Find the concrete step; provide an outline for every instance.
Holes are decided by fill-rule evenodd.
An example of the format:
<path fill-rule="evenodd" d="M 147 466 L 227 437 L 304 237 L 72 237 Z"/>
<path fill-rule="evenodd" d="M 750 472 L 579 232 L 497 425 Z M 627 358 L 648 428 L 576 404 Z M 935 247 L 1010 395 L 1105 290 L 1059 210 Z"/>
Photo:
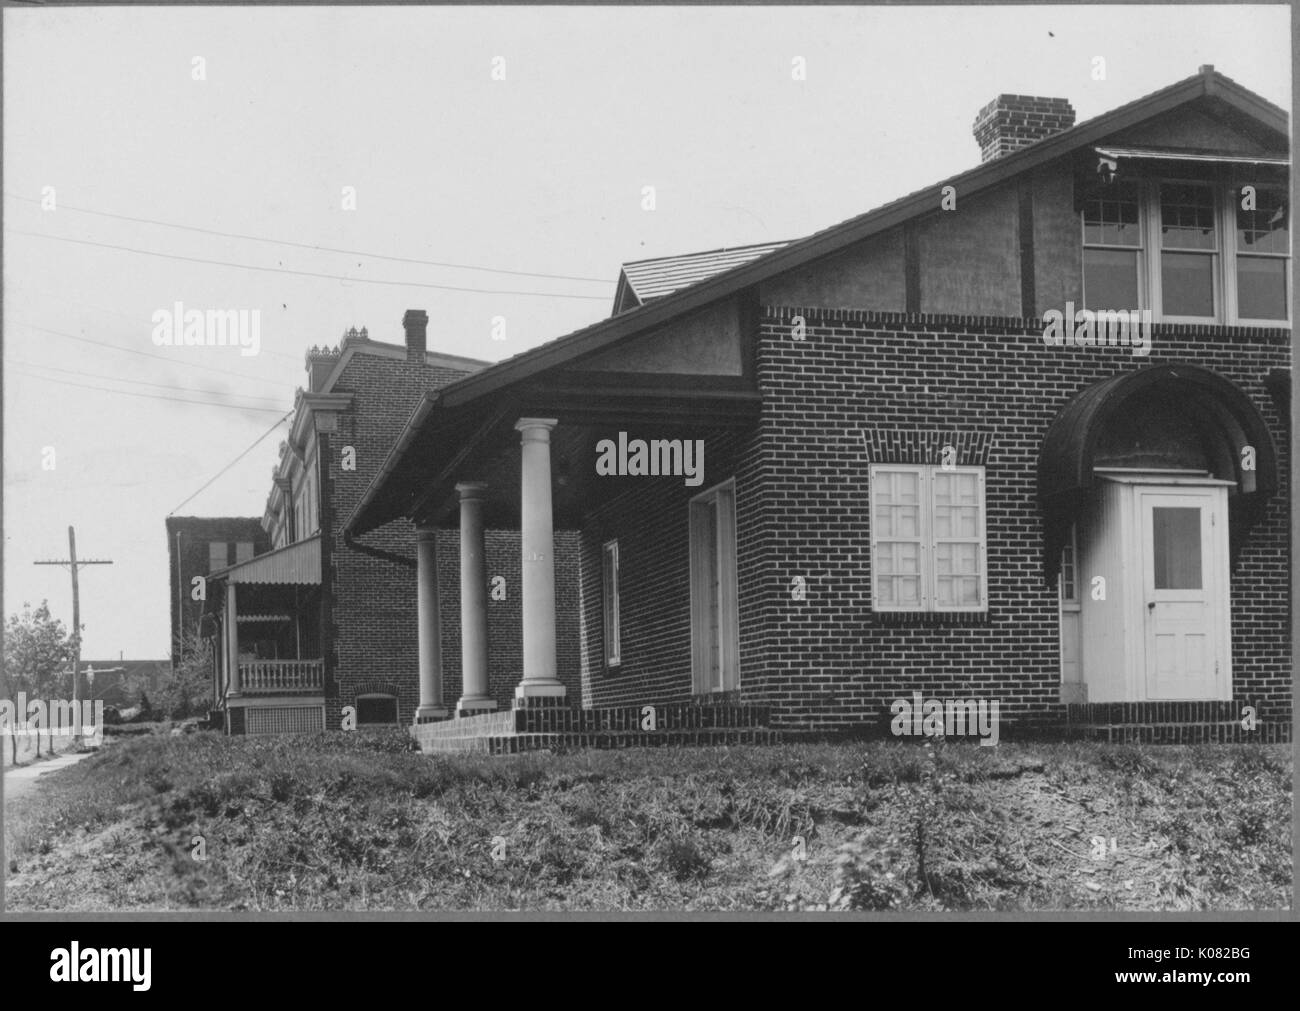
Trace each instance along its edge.
<path fill-rule="evenodd" d="M 612 749 L 638 747 L 702 747 L 744 745 L 765 745 L 781 743 L 781 733 L 765 728 L 728 728 L 653 732 L 627 731 L 616 732 L 459 735 L 431 736 L 417 740 L 424 754 L 473 753 L 500 755 L 542 750 L 554 751 L 581 748 Z"/>

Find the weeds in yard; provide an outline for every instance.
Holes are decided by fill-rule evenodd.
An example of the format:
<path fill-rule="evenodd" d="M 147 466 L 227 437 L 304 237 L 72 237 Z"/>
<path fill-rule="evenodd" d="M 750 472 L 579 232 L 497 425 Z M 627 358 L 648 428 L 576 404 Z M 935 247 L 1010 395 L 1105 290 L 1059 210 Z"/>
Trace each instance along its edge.
<path fill-rule="evenodd" d="M 1280 908 L 1290 903 L 1290 752 L 1286 747 L 1127 748 L 1081 745 L 848 744 L 688 750 L 668 749 L 442 758 L 409 753 L 403 731 L 292 738 L 150 737 L 122 741 L 51 780 L 47 789 L 16 803 L 5 824 L 8 854 L 16 863 L 6 898 L 11 909 L 90 909 L 837 909 Z M 1116 839 L 1115 852 L 1093 859 L 1091 838 Z M 205 860 L 193 858 L 195 838 L 204 840 Z"/>

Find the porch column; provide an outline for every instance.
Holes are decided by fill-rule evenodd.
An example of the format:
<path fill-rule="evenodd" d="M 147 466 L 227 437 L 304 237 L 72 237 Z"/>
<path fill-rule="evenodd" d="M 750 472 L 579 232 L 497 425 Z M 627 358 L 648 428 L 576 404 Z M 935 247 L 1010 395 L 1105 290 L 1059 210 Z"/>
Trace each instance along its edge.
<path fill-rule="evenodd" d="M 521 432 L 521 515 L 523 679 L 516 689 L 516 700 L 541 697 L 563 699 L 567 692 L 556 676 L 555 594 L 553 548 L 550 434 L 558 419 L 521 418 L 514 427 Z"/>
<path fill-rule="evenodd" d="M 482 507 L 486 484 L 467 482 L 457 484 L 460 514 L 460 582 L 462 649 L 462 695 L 456 706 L 456 716 L 496 710 L 497 704 L 489 693 L 488 670 L 487 609 L 488 602 Z"/>
<path fill-rule="evenodd" d="M 237 605 L 236 598 L 236 587 L 233 577 L 227 575 L 226 584 L 225 630 L 226 636 L 226 648 L 229 677 L 229 696 L 239 696 L 241 687 L 238 667 L 239 657 Z"/>
<path fill-rule="evenodd" d="M 415 723 L 444 719 L 449 713 L 442 705 L 442 668 L 436 550 L 437 527 L 419 527 L 417 531 L 417 605 L 420 702 L 415 715 Z"/>

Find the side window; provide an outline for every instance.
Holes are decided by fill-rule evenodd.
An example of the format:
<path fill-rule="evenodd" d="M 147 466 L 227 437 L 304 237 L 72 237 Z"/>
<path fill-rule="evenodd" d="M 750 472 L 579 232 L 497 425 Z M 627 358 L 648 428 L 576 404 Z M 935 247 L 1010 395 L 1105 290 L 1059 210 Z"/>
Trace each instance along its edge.
<path fill-rule="evenodd" d="M 983 467 L 958 467 L 947 469 L 930 465 L 872 465 L 870 469 L 870 513 L 873 605 L 875 611 L 964 612 L 987 610 L 987 589 L 984 478 Z"/>
<path fill-rule="evenodd" d="M 611 667 L 618 666 L 621 662 L 619 610 L 619 546 L 616 539 L 603 545 L 602 554 L 602 574 L 604 647 L 606 664 Z"/>
<path fill-rule="evenodd" d="M 1078 593 L 1076 569 L 1076 545 L 1074 528 L 1069 538 L 1062 550 L 1061 565 L 1059 578 L 1060 598 L 1063 603 L 1074 603 L 1078 601 Z"/>

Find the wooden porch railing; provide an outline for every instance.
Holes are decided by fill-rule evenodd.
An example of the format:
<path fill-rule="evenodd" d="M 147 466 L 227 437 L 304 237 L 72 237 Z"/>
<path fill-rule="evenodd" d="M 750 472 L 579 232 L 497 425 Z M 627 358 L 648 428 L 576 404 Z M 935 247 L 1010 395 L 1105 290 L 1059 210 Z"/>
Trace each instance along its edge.
<path fill-rule="evenodd" d="M 323 691 L 323 660 L 267 660 L 243 662 L 238 663 L 241 691 L 245 693 L 259 692 L 274 693 L 312 692 L 319 693 Z"/>

